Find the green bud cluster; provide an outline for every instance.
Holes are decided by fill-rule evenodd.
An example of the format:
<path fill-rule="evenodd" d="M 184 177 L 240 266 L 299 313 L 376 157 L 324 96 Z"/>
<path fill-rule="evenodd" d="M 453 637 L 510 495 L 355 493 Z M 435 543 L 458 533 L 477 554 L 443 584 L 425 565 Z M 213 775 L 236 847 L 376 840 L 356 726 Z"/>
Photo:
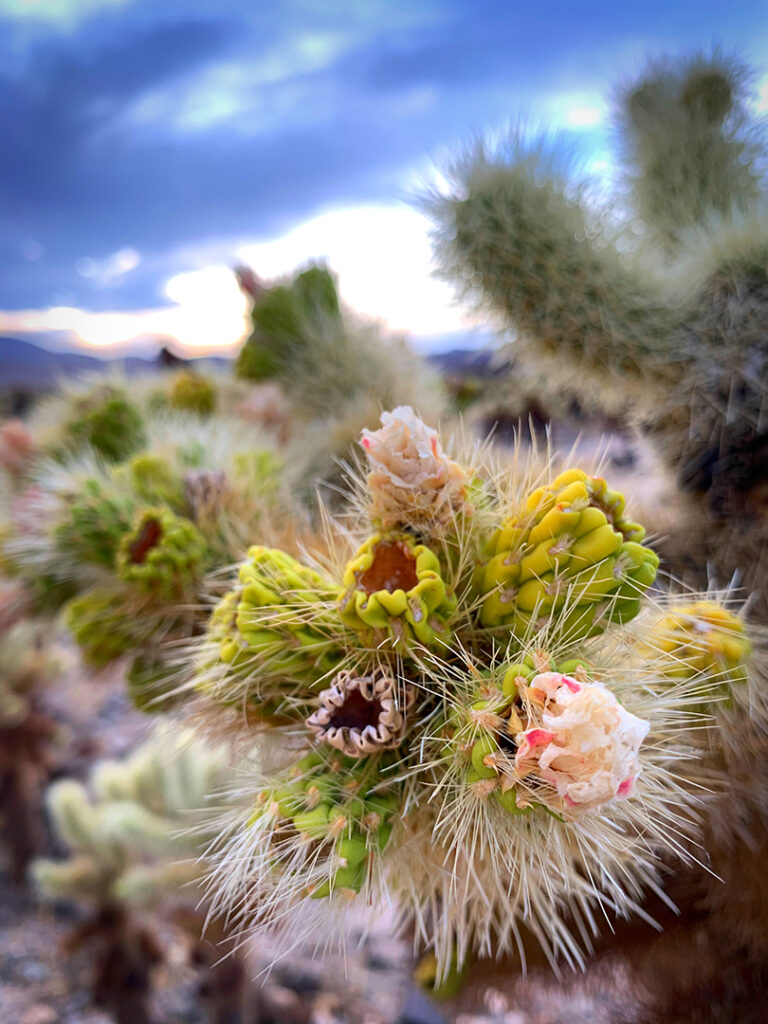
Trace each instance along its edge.
<path fill-rule="evenodd" d="M 195 524 L 165 508 L 159 507 L 140 510 L 131 530 L 122 539 L 117 558 L 117 571 L 121 579 L 137 586 L 140 590 L 161 600 L 174 600 L 188 592 L 201 573 L 205 552 L 205 543 Z"/>
<path fill-rule="evenodd" d="M 659 559 L 653 551 L 640 543 L 645 531 L 640 525 L 624 519 L 624 496 L 608 489 L 604 480 L 588 476 L 580 470 L 569 470 L 530 495 L 521 514 L 505 523 L 490 540 L 486 552 L 488 559 L 475 573 L 475 585 L 482 602 L 480 617 L 483 626 L 506 626 L 522 637 L 533 623 L 538 629 L 555 619 L 563 636 L 573 641 L 602 631 L 608 622 L 627 622 L 638 613 L 642 596 L 655 579 Z"/>
<path fill-rule="evenodd" d="M 394 819 L 400 808 L 399 794 L 391 788 L 380 787 L 379 759 L 360 760 L 332 752 L 328 756 L 313 750 L 295 764 L 283 783 L 262 792 L 249 822 L 250 826 L 268 814 L 273 820 L 273 834 L 277 849 L 288 832 L 296 833 L 313 848 L 313 856 L 319 848 L 323 855 L 318 858 L 324 877 L 311 886 L 309 894 L 314 898 L 324 898 L 339 890 L 359 892 L 367 876 L 370 859 L 384 850 L 390 838 Z M 280 857 L 276 854 L 275 866 L 279 871 Z"/>
<path fill-rule="evenodd" d="M 71 600 L 65 607 L 65 621 L 81 651 L 84 660 L 93 667 L 100 668 L 129 653 L 140 641 L 136 618 L 126 603 L 125 595 L 117 591 L 105 589 L 95 589 Z"/>
<path fill-rule="evenodd" d="M 174 382 L 170 396 L 170 403 L 173 408 L 185 412 L 189 412 L 201 417 L 208 417 L 214 413 L 217 405 L 217 393 L 213 384 L 206 378 L 196 373 L 190 372 L 183 372 Z"/>

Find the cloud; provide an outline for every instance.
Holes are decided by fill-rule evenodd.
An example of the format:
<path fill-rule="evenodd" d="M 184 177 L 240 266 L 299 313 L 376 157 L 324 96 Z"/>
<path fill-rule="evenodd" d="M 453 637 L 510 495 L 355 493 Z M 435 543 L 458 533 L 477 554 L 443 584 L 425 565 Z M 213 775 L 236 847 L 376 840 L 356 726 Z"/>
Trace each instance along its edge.
<path fill-rule="evenodd" d="M 135 0 L 129 3 L 65 0 L 33 3 L 30 9 L 71 12 L 67 22 L 20 16 L 22 0 L 0 7 L 0 136 L 5 140 L 0 172 L 0 266 L 0 309 L 67 307 L 102 312 L 154 309 L 169 301 L 163 285 L 177 274 L 199 270 L 203 253 L 216 253 L 211 265 L 223 266 L 248 241 L 282 237 L 330 210 L 390 206 L 430 160 L 478 131 L 497 129 L 520 112 L 563 126 L 598 169 L 608 149 L 605 85 L 640 59 L 645 48 L 705 43 L 716 32 L 727 42 L 750 25 L 754 47 L 762 46 L 757 5 L 748 4 L 737 14 L 710 0 L 688 10 L 656 0 L 637 10 L 600 0 L 587 7 L 551 0 L 535 6 L 490 0 L 326 0 L 321 9 L 307 0 L 255 5 L 251 0 Z M 136 266 L 116 272 L 109 260 L 126 250 L 141 254 Z"/>
<path fill-rule="evenodd" d="M 127 4 L 131 0 L 2 0 L 0 11 L 6 17 L 37 22 L 50 23 L 61 26 L 70 26 L 94 13 L 105 9 L 121 7 Z"/>

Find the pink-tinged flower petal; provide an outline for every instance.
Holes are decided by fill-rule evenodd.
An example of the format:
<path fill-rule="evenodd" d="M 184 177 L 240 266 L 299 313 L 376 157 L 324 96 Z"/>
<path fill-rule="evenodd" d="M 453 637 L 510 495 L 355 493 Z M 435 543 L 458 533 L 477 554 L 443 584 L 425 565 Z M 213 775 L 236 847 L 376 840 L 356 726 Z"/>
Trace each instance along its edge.
<path fill-rule="evenodd" d="M 649 730 L 649 723 L 635 717 L 618 703 L 612 693 L 599 683 L 568 685 L 576 681 L 557 673 L 540 673 L 531 680 L 529 692 L 543 695 L 545 705 L 541 711 L 541 726 L 527 730 L 515 756 L 516 767 L 524 760 L 526 770 L 555 789 L 559 797 L 568 808 L 584 810 L 630 795 L 640 770 L 638 751 Z"/>

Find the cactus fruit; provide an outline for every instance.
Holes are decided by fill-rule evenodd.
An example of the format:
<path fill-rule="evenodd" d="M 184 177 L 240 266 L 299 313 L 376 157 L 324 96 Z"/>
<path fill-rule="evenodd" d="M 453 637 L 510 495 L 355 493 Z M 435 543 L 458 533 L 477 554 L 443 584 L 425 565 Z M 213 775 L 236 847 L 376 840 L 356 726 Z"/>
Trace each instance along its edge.
<path fill-rule="evenodd" d="M 197 689 L 218 703 L 229 705 L 246 702 L 250 712 L 268 722 L 280 717 L 286 701 L 329 676 L 338 665 L 341 655 L 334 635 L 332 617 L 329 613 L 335 594 L 332 582 L 280 550 L 254 545 L 238 572 L 238 585 L 219 600 L 211 615 L 206 636 L 198 660 Z"/>
<path fill-rule="evenodd" d="M 456 599 L 449 591 L 441 571 L 440 561 L 435 553 L 408 534 L 377 533 L 362 545 L 345 569 L 339 608 L 343 622 L 362 633 L 380 633 L 407 644 L 409 638 L 428 646 L 449 634 L 448 622 L 456 607 Z"/>
<path fill-rule="evenodd" d="M 624 519 L 624 496 L 608 488 L 604 480 L 571 469 L 529 496 L 520 515 L 509 520 L 495 533 L 488 546 L 489 560 L 476 572 L 476 585 L 483 599 L 479 618 L 484 626 L 507 626 L 524 636 L 533 621 L 539 629 L 566 605 L 569 610 L 562 624 L 571 640 L 600 632 L 608 621 L 627 622 L 639 611 L 641 597 L 655 579 L 659 559 L 654 552 L 640 544 L 645 532 L 639 524 Z"/>
<path fill-rule="evenodd" d="M 207 417 L 214 413 L 217 403 L 217 394 L 214 385 L 206 378 L 196 373 L 190 372 L 184 372 L 176 378 L 171 390 L 170 403 L 174 409 L 195 414 L 201 417 Z"/>
<path fill-rule="evenodd" d="M 371 868 L 371 859 L 384 851 L 390 838 L 393 820 L 399 808 L 399 795 L 396 787 L 382 787 L 377 761 L 349 759 L 332 750 L 328 756 L 313 752 L 300 759 L 277 785 L 258 794 L 256 807 L 249 817 L 249 827 L 267 838 L 271 874 L 278 873 L 275 882 L 278 889 L 292 887 L 290 864 L 298 856 L 311 863 L 311 871 L 305 883 L 305 894 L 315 899 L 325 899 L 337 893 L 349 896 L 359 893 Z"/>
<path fill-rule="evenodd" d="M 175 510 L 182 510 L 184 501 L 182 483 L 170 466 L 167 459 L 151 452 L 144 452 L 133 457 L 124 467 L 120 467 L 115 474 L 118 479 L 124 478 L 136 496 L 144 502 L 155 504 L 167 504 Z"/>
<path fill-rule="evenodd" d="M 121 462 L 142 448 L 146 441 L 144 421 L 139 410 L 120 389 L 112 386 L 102 386 L 77 402 L 74 417 L 65 425 L 64 436 L 67 444 L 76 449 L 87 443 L 107 460 L 116 463 Z"/>
<path fill-rule="evenodd" d="M 117 571 L 121 579 L 135 585 L 141 590 L 162 600 L 173 600 L 188 592 L 199 577 L 205 548 L 203 539 L 194 524 L 165 508 L 160 506 L 139 511 L 131 530 L 122 539 L 117 558 Z"/>
<path fill-rule="evenodd" d="M 315 735 L 317 740 L 337 748 L 348 757 L 362 756 L 399 746 L 405 733 L 407 710 L 415 696 L 413 689 L 407 686 L 400 689 L 396 680 L 380 670 L 365 676 L 357 676 L 345 669 L 334 678 L 332 686 L 320 693 L 318 699 L 320 706 L 307 720 L 307 726 Z"/>
<path fill-rule="evenodd" d="M 740 618 L 716 602 L 702 600 L 687 604 L 674 604 L 656 624 L 647 638 L 648 645 L 655 651 L 663 666 L 665 676 L 676 679 L 705 676 L 727 696 L 731 687 L 745 684 L 748 677 L 747 665 L 752 649 L 744 624 Z"/>

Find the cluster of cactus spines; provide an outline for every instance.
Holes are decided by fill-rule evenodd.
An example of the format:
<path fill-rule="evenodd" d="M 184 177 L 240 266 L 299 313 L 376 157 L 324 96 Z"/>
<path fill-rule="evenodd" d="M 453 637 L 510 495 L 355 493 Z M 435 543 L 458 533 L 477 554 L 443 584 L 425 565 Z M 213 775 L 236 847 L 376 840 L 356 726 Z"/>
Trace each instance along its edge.
<path fill-rule="evenodd" d="M 756 481 L 764 474 L 768 303 L 768 238 L 764 225 L 766 140 L 762 121 L 748 114 L 749 73 L 734 60 L 717 54 L 659 63 L 623 90 L 618 120 L 629 184 L 623 205 L 629 216 L 624 235 L 635 237 L 634 252 L 616 242 L 617 226 L 588 203 L 585 191 L 575 186 L 554 146 L 517 137 L 495 148 L 481 143 L 453 168 L 453 187 L 429 200 L 441 273 L 505 329 L 515 332 L 514 351 L 538 364 L 545 360 L 549 375 L 594 397 L 609 388 L 625 396 L 628 409 L 652 436 L 683 491 L 690 494 L 695 540 L 687 546 L 683 535 L 668 547 L 675 568 L 685 569 L 687 557 L 698 562 L 696 584 L 703 584 L 710 560 L 724 585 L 737 569 L 765 612 L 767 600 L 759 551 L 767 536 Z"/>
<path fill-rule="evenodd" d="M 212 849 L 212 905 L 247 926 L 269 926 L 289 939 L 336 934 L 328 921 L 359 892 L 370 903 L 398 906 L 419 947 L 436 955 L 438 982 L 472 955 L 500 955 L 522 949 L 522 934 L 531 930 L 552 960 L 582 963 L 580 948 L 597 930 L 597 907 L 621 917 L 638 908 L 644 887 L 658 887 L 657 857 L 687 856 L 686 841 L 695 839 L 706 757 L 698 734 L 709 731 L 712 750 L 723 746 L 708 710 L 722 704 L 723 686 L 755 695 L 755 679 L 713 672 L 709 661 L 690 659 L 690 672 L 673 675 L 655 637 L 677 605 L 658 612 L 646 592 L 656 572 L 657 558 L 641 544 L 645 532 L 625 511 L 623 498 L 600 479 L 574 469 L 538 488 L 531 482 L 547 468 L 526 466 L 520 451 L 502 473 L 491 466 L 487 449 L 454 461 L 410 409 L 399 409 L 362 437 L 371 472 L 355 481 L 346 525 L 326 515 L 325 551 L 316 550 L 314 568 L 276 549 L 253 548 L 230 592 L 218 604 L 196 658 L 195 684 L 206 711 L 195 718 L 203 729 L 224 721 L 226 705 L 247 706 L 239 724 L 258 745 L 259 766 L 241 791 L 244 802 Z M 491 539 L 523 521 L 535 585 L 541 585 L 551 559 L 584 557 L 601 585 L 592 596 L 577 566 L 563 584 L 569 600 L 552 602 L 524 620 L 486 615 L 487 589 L 482 581 Z M 598 628 L 574 628 L 573 612 L 595 597 L 608 602 Z M 424 508 L 451 509 L 451 515 L 424 515 Z M 586 549 L 571 549 L 595 533 Z M 383 507 L 391 528 L 380 529 Z"/>

